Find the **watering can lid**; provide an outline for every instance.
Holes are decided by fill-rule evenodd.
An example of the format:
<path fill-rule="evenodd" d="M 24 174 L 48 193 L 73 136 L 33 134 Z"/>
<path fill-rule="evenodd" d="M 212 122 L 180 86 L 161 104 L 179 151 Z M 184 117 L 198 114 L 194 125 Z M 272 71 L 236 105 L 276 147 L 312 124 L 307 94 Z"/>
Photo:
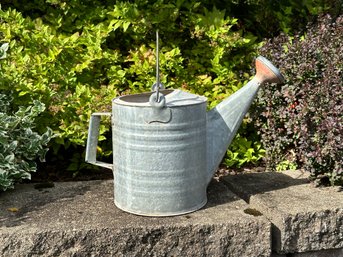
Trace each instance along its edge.
<path fill-rule="evenodd" d="M 161 90 L 160 93 L 164 95 L 165 99 L 165 106 L 170 107 L 185 106 L 190 105 L 194 105 L 203 103 L 207 101 L 207 97 L 197 95 L 177 89 L 178 90 Z M 121 105 L 132 106 L 151 107 L 149 100 L 150 96 L 155 92 L 145 93 L 137 94 L 122 96 L 113 99 L 113 103 Z"/>

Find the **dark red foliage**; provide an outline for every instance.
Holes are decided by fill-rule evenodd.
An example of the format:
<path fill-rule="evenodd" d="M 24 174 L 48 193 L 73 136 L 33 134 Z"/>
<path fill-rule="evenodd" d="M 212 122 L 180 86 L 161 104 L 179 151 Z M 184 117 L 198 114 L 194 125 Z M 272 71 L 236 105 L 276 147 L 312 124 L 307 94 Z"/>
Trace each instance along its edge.
<path fill-rule="evenodd" d="M 286 78 L 286 83 L 280 86 L 276 85 L 269 85 L 262 89 L 258 97 L 257 118 L 256 126 L 260 132 L 264 146 L 267 151 L 267 163 L 270 168 L 275 168 L 280 161 L 288 160 L 294 162 L 300 167 L 311 172 L 311 177 L 319 184 L 327 182 L 333 185 L 343 185 L 343 89 L 343 14 L 333 21 L 330 16 L 322 16 L 317 23 L 308 27 L 307 33 L 303 36 L 296 36 L 292 39 L 286 36 L 282 35 L 271 40 L 261 48 L 260 54 L 267 57 L 279 68 Z M 259 109 L 260 104 L 263 109 Z"/>

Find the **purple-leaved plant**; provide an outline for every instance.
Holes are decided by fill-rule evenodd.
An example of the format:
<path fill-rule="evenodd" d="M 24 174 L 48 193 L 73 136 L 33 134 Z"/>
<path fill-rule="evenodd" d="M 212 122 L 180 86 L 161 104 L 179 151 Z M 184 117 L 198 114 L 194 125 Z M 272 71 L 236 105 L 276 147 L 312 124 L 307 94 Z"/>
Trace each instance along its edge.
<path fill-rule="evenodd" d="M 343 14 L 334 20 L 327 15 L 319 18 L 318 22 L 309 26 L 305 35 L 298 35 L 293 38 L 281 35 L 267 42 L 260 50 L 260 54 L 269 58 L 280 68 L 286 79 L 286 83 L 280 86 L 276 85 L 270 85 L 263 88 L 259 94 L 256 111 L 258 116 L 256 125 L 261 135 L 262 141 L 266 151 L 266 159 L 268 167 L 276 169 L 282 163 L 290 163 L 311 172 L 311 178 L 318 184 L 343 185 L 343 89 Z"/>

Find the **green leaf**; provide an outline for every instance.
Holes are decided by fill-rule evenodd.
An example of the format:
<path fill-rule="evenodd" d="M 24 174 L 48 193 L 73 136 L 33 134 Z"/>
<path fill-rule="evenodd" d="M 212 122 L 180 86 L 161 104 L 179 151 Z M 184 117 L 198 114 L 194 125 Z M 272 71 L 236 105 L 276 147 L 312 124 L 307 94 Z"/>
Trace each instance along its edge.
<path fill-rule="evenodd" d="M 25 91 L 20 91 L 22 92 L 18 92 L 20 93 L 17 95 L 22 96 L 23 96 L 29 93 Z"/>
<path fill-rule="evenodd" d="M 14 162 L 15 158 L 15 156 L 12 152 L 11 154 L 6 156 L 4 160 L 5 162 L 10 163 Z"/>
<path fill-rule="evenodd" d="M 126 32 L 128 28 L 131 24 L 132 23 L 128 21 L 124 21 L 122 27 L 123 25 L 123 31 Z"/>
<path fill-rule="evenodd" d="M 18 145 L 18 141 L 14 140 L 16 141 L 12 141 L 9 145 L 8 144 L 7 151 L 13 152 L 16 148 Z"/>

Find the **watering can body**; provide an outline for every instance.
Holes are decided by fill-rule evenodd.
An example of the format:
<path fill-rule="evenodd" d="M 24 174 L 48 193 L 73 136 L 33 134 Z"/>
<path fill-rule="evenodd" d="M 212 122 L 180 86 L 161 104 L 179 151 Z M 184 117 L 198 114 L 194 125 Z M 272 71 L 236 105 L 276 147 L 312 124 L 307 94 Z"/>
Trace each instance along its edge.
<path fill-rule="evenodd" d="M 147 216 L 168 216 L 184 214 L 198 210 L 207 203 L 206 189 L 211 179 L 226 151 L 261 84 L 266 81 L 279 82 L 282 78 L 277 69 L 262 57 L 256 61 L 261 62 L 264 69 L 267 64 L 267 70 L 259 74 L 244 87 L 209 112 L 206 112 L 206 98 L 178 90 L 164 90 L 160 92 L 162 97 L 156 103 L 156 95 L 151 93 L 123 96 L 116 98 L 112 101 L 112 113 L 95 113 L 91 116 L 86 153 L 86 162 L 112 169 L 114 177 L 114 199 L 116 207 L 131 213 Z M 100 119 L 102 115 L 111 115 L 113 150 L 113 164 L 98 162 L 96 156 Z M 271 71 L 271 75 L 264 75 Z"/>
<path fill-rule="evenodd" d="M 160 92 L 166 97 L 166 105 L 161 109 L 150 106 L 149 100 L 151 93 L 120 97 L 113 100 L 111 114 L 113 139 L 113 164 L 109 165 L 97 162 L 95 164 L 113 169 L 114 181 L 114 200 L 117 207 L 125 211 L 136 214 L 150 216 L 171 216 L 191 212 L 200 208 L 207 203 L 206 192 L 208 178 L 206 158 L 206 98 L 177 90 L 164 90 Z M 99 113 L 91 117 L 97 126 L 91 126 L 90 136 L 97 130 L 99 122 Z M 97 140 L 97 135 L 92 135 L 93 140 Z"/>

